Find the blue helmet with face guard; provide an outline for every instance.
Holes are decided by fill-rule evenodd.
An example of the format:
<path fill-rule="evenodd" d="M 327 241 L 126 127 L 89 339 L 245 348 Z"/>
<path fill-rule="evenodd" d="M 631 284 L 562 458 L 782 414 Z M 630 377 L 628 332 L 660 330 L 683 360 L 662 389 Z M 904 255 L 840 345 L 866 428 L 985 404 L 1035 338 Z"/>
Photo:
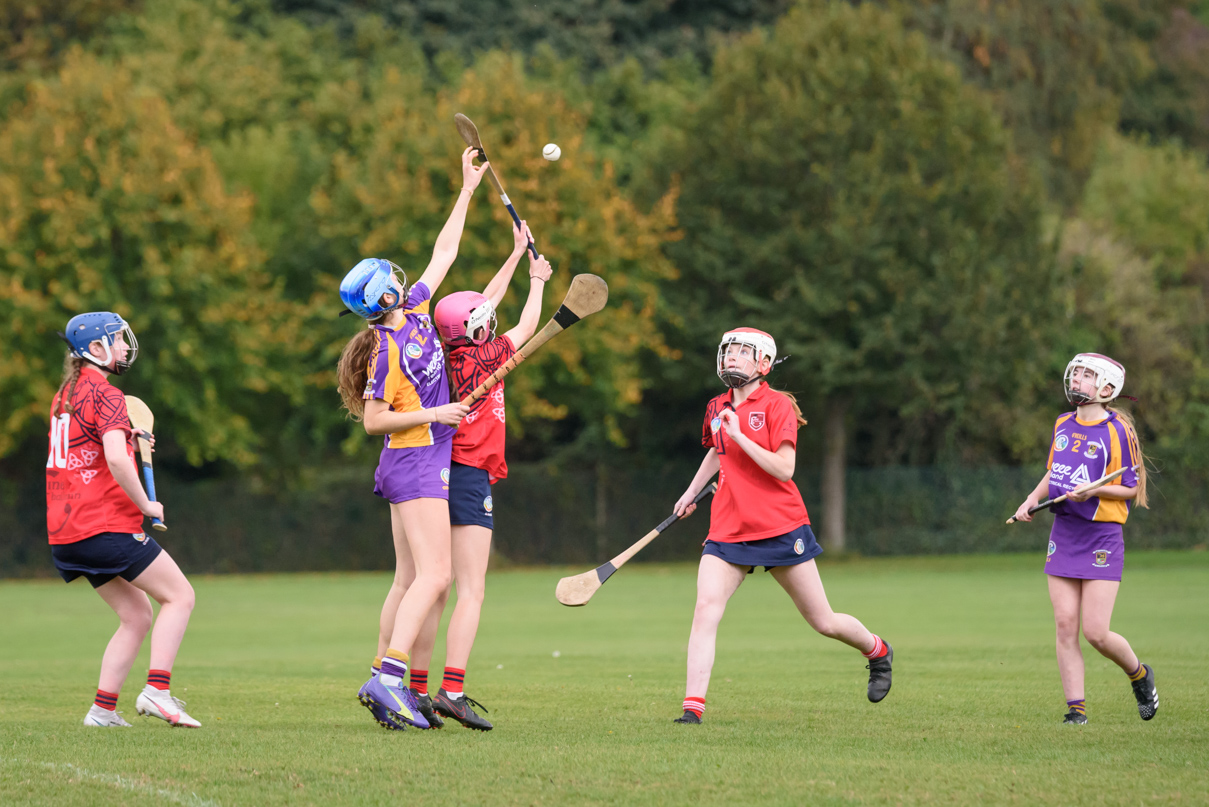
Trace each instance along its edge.
<path fill-rule="evenodd" d="M 111 312 L 91 312 L 77 315 L 69 320 L 65 332 L 59 335 L 69 344 L 73 356 L 85 359 L 118 375 L 125 373 L 138 357 L 138 343 L 128 323 L 120 316 Z M 113 347 L 120 337 L 129 349 L 123 359 L 115 361 L 117 354 Z M 103 358 L 98 358 L 90 353 L 90 346 L 99 340 L 107 351 Z"/>
<path fill-rule="evenodd" d="M 362 260 L 347 273 L 340 285 L 340 296 L 348 311 L 368 320 L 375 319 L 405 303 L 407 296 L 407 277 L 400 268 L 391 262 L 383 259 L 371 258 Z M 395 296 L 392 303 L 383 299 L 386 293 Z"/>

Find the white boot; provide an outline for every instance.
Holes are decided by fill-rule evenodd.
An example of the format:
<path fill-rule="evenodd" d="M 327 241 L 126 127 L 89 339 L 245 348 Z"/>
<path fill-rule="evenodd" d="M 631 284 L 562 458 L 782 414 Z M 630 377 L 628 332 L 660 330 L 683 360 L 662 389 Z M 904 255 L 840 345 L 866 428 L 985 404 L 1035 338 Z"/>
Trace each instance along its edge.
<path fill-rule="evenodd" d="M 107 710 L 99 706 L 94 703 L 87 714 L 83 721 L 83 726 L 94 727 L 132 727 L 115 711 Z"/>
<path fill-rule="evenodd" d="M 153 716 L 164 720 L 174 726 L 196 728 L 201 726 L 200 722 L 188 715 L 184 710 L 185 702 L 172 696 L 168 690 L 159 690 L 147 684 L 136 700 L 136 709 L 140 715 Z"/>

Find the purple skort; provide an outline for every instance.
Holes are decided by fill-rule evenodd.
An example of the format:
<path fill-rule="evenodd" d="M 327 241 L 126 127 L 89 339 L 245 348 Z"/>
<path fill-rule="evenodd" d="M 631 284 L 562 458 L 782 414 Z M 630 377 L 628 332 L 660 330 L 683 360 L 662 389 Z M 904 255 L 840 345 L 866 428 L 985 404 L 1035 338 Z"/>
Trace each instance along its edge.
<path fill-rule="evenodd" d="M 1115 522 L 1093 522 L 1081 517 L 1060 514 L 1055 517 L 1049 543 L 1045 571 L 1049 575 L 1069 578 L 1118 581 L 1122 579 L 1124 554 L 1123 525 Z"/>
<path fill-rule="evenodd" d="M 448 500 L 452 445 L 450 438 L 433 445 L 392 449 L 383 447 L 375 476 L 375 494 L 393 503 L 398 503 L 420 498 L 431 498 Z"/>

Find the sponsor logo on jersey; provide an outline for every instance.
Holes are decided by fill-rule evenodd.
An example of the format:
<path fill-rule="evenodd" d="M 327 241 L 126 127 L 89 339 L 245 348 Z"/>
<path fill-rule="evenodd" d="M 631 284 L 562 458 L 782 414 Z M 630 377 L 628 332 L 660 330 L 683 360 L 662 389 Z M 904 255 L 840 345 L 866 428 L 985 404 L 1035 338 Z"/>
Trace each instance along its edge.
<path fill-rule="evenodd" d="M 1070 477 L 1070 481 L 1073 485 L 1078 486 L 1087 484 L 1091 481 L 1086 464 L 1081 464 Z"/>
<path fill-rule="evenodd" d="M 1096 550 L 1093 552 L 1094 556 L 1094 561 L 1092 565 L 1095 567 L 1103 568 L 1108 566 L 1108 557 L 1111 553 L 1111 550 Z"/>
<path fill-rule="evenodd" d="M 800 555 L 804 553 L 805 548 L 803 539 L 799 538 L 795 542 L 793 547 L 796 554 Z"/>
<path fill-rule="evenodd" d="M 492 496 L 489 495 L 484 499 L 483 504 L 485 512 L 489 514 L 492 513 L 493 507 L 493 501 Z"/>
<path fill-rule="evenodd" d="M 1059 434 L 1055 439 L 1054 447 L 1056 451 L 1062 451 L 1066 449 L 1069 443 L 1067 435 L 1063 434 Z"/>
<path fill-rule="evenodd" d="M 1048 544 L 1047 559 L 1055 553 L 1056 549 L 1056 545 L 1054 541 L 1050 540 Z"/>
<path fill-rule="evenodd" d="M 420 345 L 413 343 L 408 343 L 405 348 L 405 352 L 407 356 L 413 359 L 417 359 L 421 357 L 422 353 L 422 348 Z"/>
<path fill-rule="evenodd" d="M 721 427 L 722 422 L 720 417 L 714 417 L 711 421 L 710 426 L 712 434 L 717 434 Z"/>
<path fill-rule="evenodd" d="M 434 352 L 424 372 L 425 378 L 430 385 L 436 379 L 444 372 L 444 355 L 439 345 L 436 345 Z"/>
<path fill-rule="evenodd" d="M 765 412 L 754 412 L 749 415 L 749 426 L 754 431 L 759 431 L 765 426 Z"/>

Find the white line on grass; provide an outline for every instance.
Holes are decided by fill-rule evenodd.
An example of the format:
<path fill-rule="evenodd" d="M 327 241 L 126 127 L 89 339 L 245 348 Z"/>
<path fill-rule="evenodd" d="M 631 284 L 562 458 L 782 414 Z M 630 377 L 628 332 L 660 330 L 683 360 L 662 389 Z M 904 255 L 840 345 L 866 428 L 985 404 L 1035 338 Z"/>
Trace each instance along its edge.
<path fill-rule="evenodd" d="M 158 787 L 133 781 L 116 774 L 98 773 L 69 763 L 33 762 L 29 760 L 5 759 L 0 757 L 0 762 L 36 764 L 41 767 L 61 772 L 65 772 L 77 777 L 107 784 L 133 791 L 151 794 L 176 804 L 192 807 L 222 807 L 218 802 L 201 798 L 194 793 L 185 795 Z"/>

